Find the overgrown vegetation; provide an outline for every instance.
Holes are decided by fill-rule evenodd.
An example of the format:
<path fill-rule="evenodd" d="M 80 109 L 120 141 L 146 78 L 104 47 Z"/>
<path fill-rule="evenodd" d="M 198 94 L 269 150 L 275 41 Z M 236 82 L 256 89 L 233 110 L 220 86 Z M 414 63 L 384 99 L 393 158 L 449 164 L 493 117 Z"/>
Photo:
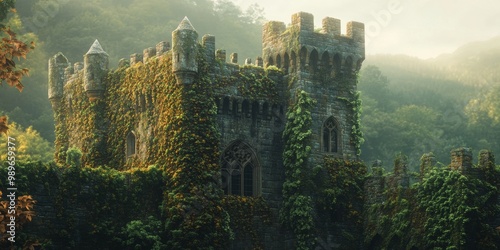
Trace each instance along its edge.
<path fill-rule="evenodd" d="M 500 174 L 499 169 L 493 170 L 489 167 L 480 165 L 464 172 L 453 170 L 448 167 L 436 166 L 426 170 L 420 181 L 411 186 L 402 186 L 399 181 L 404 174 L 392 173 L 384 176 L 377 174 L 369 178 L 372 186 L 382 185 L 380 190 L 381 202 L 370 203 L 364 212 L 367 219 L 365 229 L 365 243 L 368 248 L 375 249 L 408 249 L 412 248 L 425 249 L 497 249 L 500 245 L 500 239 L 492 219 L 496 217 L 500 211 L 497 202 L 498 186 L 482 178 L 486 172 L 495 176 Z M 394 164 L 400 164 L 401 155 Z"/>
<path fill-rule="evenodd" d="M 285 181 L 283 185 L 283 205 L 280 212 L 280 218 L 283 224 L 292 230 L 295 235 L 297 241 L 296 245 L 297 249 L 311 249 L 316 244 L 315 241 L 313 213 L 313 200 L 311 192 L 311 167 L 308 163 L 311 154 L 310 137 L 312 132 L 310 128 L 312 122 L 311 111 L 314 101 L 306 91 L 298 90 L 295 97 L 295 102 L 289 109 L 287 113 L 287 121 L 283 136 L 285 146 L 283 156 L 283 162 L 285 170 Z"/>

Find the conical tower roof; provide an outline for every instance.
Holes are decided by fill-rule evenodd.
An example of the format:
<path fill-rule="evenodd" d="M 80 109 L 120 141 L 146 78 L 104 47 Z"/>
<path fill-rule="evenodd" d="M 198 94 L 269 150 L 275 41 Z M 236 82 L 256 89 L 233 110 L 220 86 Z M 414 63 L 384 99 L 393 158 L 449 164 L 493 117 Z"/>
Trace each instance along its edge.
<path fill-rule="evenodd" d="M 96 39 L 86 54 L 103 54 L 108 55 L 102 48 L 100 44 L 97 39 Z"/>
<path fill-rule="evenodd" d="M 181 21 L 176 30 L 191 30 L 195 31 L 194 27 L 192 25 L 186 15 L 182 21 Z"/>

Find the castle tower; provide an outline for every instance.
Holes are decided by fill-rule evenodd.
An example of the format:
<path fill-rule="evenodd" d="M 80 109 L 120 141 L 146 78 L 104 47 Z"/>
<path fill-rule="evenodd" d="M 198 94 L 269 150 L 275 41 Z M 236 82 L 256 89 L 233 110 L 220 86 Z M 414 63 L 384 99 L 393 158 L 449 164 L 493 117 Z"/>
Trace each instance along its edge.
<path fill-rule="evenodd" d="M 108 68 L 109 60 L 108 55 L 102 48 L 97 39 L 92 45 L 88 51 L 84 56 L 84 88 L 86 93 L 88 97 L 91 101 L 102 98 L 104 94 L 105 88 L 105 78 Z"/>
<path fill-rule="evenodd" d="M 177 29 L 172 32 L 172 49 L 173 57 L 172 70 L 175 75 L 177 80 L 177 84 L 188 84 L 192 83 L 196 74 L 198 70 L 197 55 L 197 44 L 198 34 L 191 24 L 188 18 L 186 16 L 178 26 Z"/>
<path fill-rule="evenodd" d="M 284 23 L 274 21 L 266 23 L 263 28 L 263 61 L 264 67 L 275 66 L 282 70 L 288 79 L 291 96 L 298 90 L 305 90 L 317 103 L 311 112 L 313 122 L 312 127 L 312 165 L 321 164 L 323 156 L 331 156 L 339 158 L 358 159 L 360 139 L 359 124 L 359 115 L 356 110 L 359 104 L 357 92 L 357 74 L 365 57 L 364 24 L 357 22 L 347 22 L 346 36 L 341 34 L 340 20 L 329 17 L 323 19 L 321 31 L 314 31 L 314 18 L 312 14 L 301 12 L 292 15 L 291 26 L 287 28 Z"/>
<path fill-rule="evenodd" d="M 69 65 L 67 58 L 60 52 L 49 59 L 48 64 L 48 75 L 49 79 L 48 96 L 54 110 L 56 110 L 60 103 L 63 96 L 63 89 L 65 81 L 65 70 Z"/>

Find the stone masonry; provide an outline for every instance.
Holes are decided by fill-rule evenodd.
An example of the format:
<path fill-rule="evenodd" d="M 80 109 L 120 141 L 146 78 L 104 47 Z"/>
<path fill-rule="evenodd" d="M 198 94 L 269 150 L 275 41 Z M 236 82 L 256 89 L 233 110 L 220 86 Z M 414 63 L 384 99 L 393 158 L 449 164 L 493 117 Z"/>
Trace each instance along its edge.
<path fill-rule="evenodd" d="M 277 216 L 282 201 L 281 193 L 284 180 L 282 133 L 285 125 L 285 114 L 296 90 L 306 90 L 316 102 L 312 112 L 312 149 L 311 166 L 321 164 L 323 157 L 327 155 L 350 160 L 358 159 L 354 142 L 359 139 L 353 135 L 354 113 L 351 103 L 356 100 L 357 74 L 365 57 L 364 24 L 356 22 L 347 22 L 347 34 L 342 36 L 340 20 L 328 17 L 323 19 L 321 31 L 315 31 L 313 14 L 299 12 L 292 16 L 291 24 L 288 28 L 283 22 L 269 22 L 264 25 L 262 39 L 263 53 L 252 63 L 252 59 L 244 59 L 245 65 L 238 65 L 238 54 L 232 53 L 227 63 L 225 50 L 216 49 L 214 36 L 208 35 L 202 36 L 201 43 L 211 72 L 208 76 L 215 82 L 221 77 L 245 74 L 264 75 L 266 69 L 273 67 L 280 70 L 271 71 L 267 76 L 274 81 L 278 94 L 274 99 L 251 98 L 243 94 L 234 86 L 226 86 L 216 89 L 217 119 L 221 149 L 221 165 L 238 160 L 244 165 L 251 164 L 251 190 L 241 191 L 243 195 L 262 195 Z M 65 105 L 70 109 L 75 101 L 71 90 L 79 77 L 83 77 L 84 88 L 90 101 L 106 97 L 107 80 L 104 76 L 108 70 L 108 55 L 96 40 L 84 57 L 83 68 L 80 62 L 72 66 L 61 52 L 49 59 L 49 97 L 56 115 L 56 126 L 60 124 L 62 133 L 56 135 L 56 142 L 65 147 L 80 147 L 85 155 L 85 141 L 76 129 L 68 129 L 65 118 L 68 114 L 59 113 L 58 106 Z M 160 42 L 155 47 L 145 48 L 142 54 L 132 54 L 129 61 L 121 59 L 120 66 L 146 63 L 154 57 L 172 56 L 172 70 L 179 84 L 190 84 L 198 73 L 198 62 L 195 55 L 198 48 L 198 33 L 186 17 L 172 33 L 172 42 Z M 148 157 L 148 147 L 155 138 L 151 132 L 155 124 L 139 120 L 130 120 L 134 133 L 123 138 L 125 147 L 120 149 L 146 163 Z M 265 232 L 269 249 L 282 249 L 283 237 L 279 231 L 271 229 Z M 97 121 L 92 125 L 100 137 L 93 140 L 106 141 L 109 124 Z M 83 164 L 96 166 L 107 163 L 105 158 L 91 159 Z M 147 96 L 139 102 L 138 107 L 150 102 Z M 97 117 L 106 117 L 106 114 L 93 114 Z M 117 145 L 106 145 L 106 147 L 124 147 Z M 225 192 L 236 192 L 229 187 Z M 93 153 L 101 148 L 92 148 Z"/>

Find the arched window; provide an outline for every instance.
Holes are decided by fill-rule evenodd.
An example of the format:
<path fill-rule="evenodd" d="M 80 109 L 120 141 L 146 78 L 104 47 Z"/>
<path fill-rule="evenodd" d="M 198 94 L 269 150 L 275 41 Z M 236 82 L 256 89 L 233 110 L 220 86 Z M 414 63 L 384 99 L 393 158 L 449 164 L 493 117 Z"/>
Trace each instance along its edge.
<path fill-rule="evenodd" d="M 243 117 L 250 117 L 250 103 L 246 98 L 241 105 L 241 112 L 243 113 Z"/>
<path fill-rule="evenodd" d="M 126 156 L 128 157 L 132 157 L 136 152 L 136 139 L 135 135 L 132 131 L 127 135 L 126 142 Z"/>
<path fill-rule="evenodd" d="M 276 65 L 280 70 L 282 66 L 281 63 L 281 56 L 278 54 L 276 57 Z"/>
<path fill-rule="evenodd" d="M 268 59 L 268 65 L 267 63 L 266 67 L 273 66 L 274 65 L 274 61 L 272 57 L 270 56 Z"/>
<path fill-rule="evenodd" d="M 323 152 L 332 153 L 339 153 L 340 135 L 340 130 L 339 126 L 337 122 L 333 117 L 329 117 L 324 123 L 323 125 L 322 132 L 322 138 Z"/>
<path fill-rule="evenodd" d="M 315 48 L 314 48 L 310 54 L 309 59 L 309 69 L 310 73 L 315 73 L 318 69 L 318 53 Z"/>
<path fill-rule="evenodd" d="M 284 56 L 284 66 L 283 68 L 285 75 L 289 73 L 288 71 L 290 66 L 290 59 L 288 53 L 285 53 Z"/>
<path fill-rule="evenodd" d="M 349 56 L 346 58 L 345 65 L 345 70 L 344 70 L 347 76 L 352 75 L 353 71 L 353 60 L 351 56 Z"/>
<path fill-rule="evenodd" d="M 266 102 L 264 102 L 262 112 L 264 120 L 265 119 L 269 119 L 267 118 L 269 114 L 269 104 Z"/>
<path fill-rule="evenodd" d="M 223 99 L 222 110 L 222 114 L 229 114 L 229 112 L 230 102 L 229 97 L 224 97 Z"/>
<path fill-rule="evenodd" d="M 298 70 L 305 70 L 306 66 L 307 52 L 308 54 L 306 47 L 302 47 L 300 51 L 299 59 L 300 69 Z"/>
<path fill-rule="evenodd" d="M 335 54 L 334 56 L 333 63 L 333 67 L 335 76 L 338 76 L 340 74 L 341 68 L 341 56 L 339 54 Z"/>
<path fill-rule="evenodd" d="M 254 150 L 247 144 L 241 141 L 235 141 L 228 146 L 223 152 L 221 158 L 221 167 L 222 187 L 226 195 L 231 195 L 254 196 L 259 195 L 260 191 L 260 169 Z"/>
<path fill-rule="evenodd" d="M 329 74 L 331 69 L 330 61 L 330 57 L 328 52 L 326 50 L 322 55 L 321 63 L 321 67 L 323 70 L 325 72 Z"/>

